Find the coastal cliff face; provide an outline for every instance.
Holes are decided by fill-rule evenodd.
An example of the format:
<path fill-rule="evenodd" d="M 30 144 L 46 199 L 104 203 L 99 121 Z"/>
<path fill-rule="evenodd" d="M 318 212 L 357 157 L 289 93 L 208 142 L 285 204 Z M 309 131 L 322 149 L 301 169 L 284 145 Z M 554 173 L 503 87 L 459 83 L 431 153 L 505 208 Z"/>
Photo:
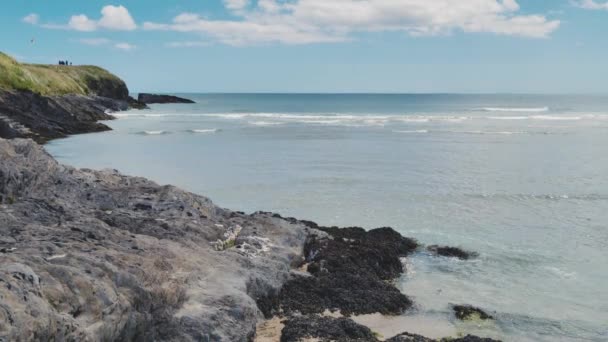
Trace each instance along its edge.
<path fill-rule="evenodd" d="M 129 104 L 125 101 L 95 96 L 69 95 L 48 97 L 27 91 L 0 91 L 0 138 L 30 138 L 42 144 L 51 139 L 60 138 L 72 134 L 103 131 L 111 129 L 107 126 L 96 121 L 100 120 L 110 120 L 114 118 L 106 112 L 111 111 L 125 110 L 129 108 Z"/>
<path fill-rule="evenodd" d="M 79 170 L 59 164 L 34 142 L 22 139 L 0 140 L 0 270 L 0 340 L 13 341 L 51 340 L 106 341 L 250 341 L 255 334 L 255 324 L 262 316 L 255 301 L 278 291 L 288 277 L 292 263 L 299 262 L 308 227 L 266 214 L 247 215 L 218 208 L 209 199 L 169 186 L 161 186 L 145 179 L 125 176 L 113 171 Z"/>
<path fill-rule="evenodd" d="M 111 128 L 96 122 L 100 120 L 110 120 L 114 118 L 106 112 L 124 110 L 132 107 L 144 109 L 145 105 L 131 98 L 126 83 L 116 76 L 101 68 L 93 66 L 65 66 L 22 64 L 0 52 L 0 138 L 31 138 L 40 143 L 72 134 L 103 131 Z"/>

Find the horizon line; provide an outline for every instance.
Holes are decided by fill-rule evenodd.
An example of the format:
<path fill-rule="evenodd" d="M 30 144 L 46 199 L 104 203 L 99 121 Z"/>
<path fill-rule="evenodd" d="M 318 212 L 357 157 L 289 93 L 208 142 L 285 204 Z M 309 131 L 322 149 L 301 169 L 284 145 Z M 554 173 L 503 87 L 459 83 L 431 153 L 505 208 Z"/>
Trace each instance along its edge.
<path fill-rule="evenodd" d="M 303 92 L 297 92 L 257 91 L 236 91 L 232 92 L 226 91 L 130 91 L 131 94 L 149 93 L 154 94 L 195 94 L 218 95 L 512 95 L 557 96 L 608 96 L 608 92 L 525 92 Z"/>

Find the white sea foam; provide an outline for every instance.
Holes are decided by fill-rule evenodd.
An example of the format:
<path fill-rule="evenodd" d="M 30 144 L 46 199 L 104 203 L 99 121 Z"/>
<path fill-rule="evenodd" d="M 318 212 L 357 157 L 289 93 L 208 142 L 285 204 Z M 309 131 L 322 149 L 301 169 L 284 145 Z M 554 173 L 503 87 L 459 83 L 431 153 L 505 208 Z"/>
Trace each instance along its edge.
<path fill-rule="evenodd" d="M 545 112 L 549 111 L 549 107 L 530 107 L 526 108 L 522 107 L 485 107 L 480 109 L 483 111 L 494 112 Z"/>
<path fill-rule="evenodd" d="M 215 133 L 221 130 L 215 128 L 213 129 L 191 129 L 186 132 L 193 133 L 201 134 L 204 133 Z"/>
<path fill-rule="evenodd" d="M 275 126 L 284 124 L 283 122 L 269 121 L 252 121 L 248 122 L 250 125 L 259 126 Z"/>
<path fill-rule="evenodd" d="M 145 135 L 160 135 L 169 134 L 170 132 L 162 130 L 155 130 L 153 131 L 144 131 L 138 132 L 138 134 Z"/>
<path fill-rule="evenodd" d="M 543 115 L 540 115 L 536 116 L 532 116 L 529 118 L 536 120 L 542 120 L 561 121 L 577 121 L 582 119 L 582 117 L 580 116 L 557 116 Z"/>
<path fill-rule="evenodd" d="M 545 266 L 544 268 L 558 277 L 564 279 L 573 279 L 577 276 L 576 272 L 571 272 L 552 266 Z"/>
<path fill-rule="evenodd" d="M 131 113 L 111 113 L 111 115 L 117 118 L 154 118 L 167 116 L 170 114 L 151 114 Z"/>
<path fill-rule="evenodd" d="M 453 130 L 435 130 L 431 131 L 424 129 L 420 129 L 418 130 L 393 130 L 394 133 L 413 134 L 431 133 L 442 134 L 460 134 L 483 135 L 510 135 L 531 134 L 529 135 L 538 134 L 550 134 L 547 132 L 539 132 L 517 131 L 491 131 L 473 130 L 469 131 Z"/>
<path fill-rule="evenodd" d="M 474 134 L 487 135 L 505 135 L 524 134 L 532 134 L 531 132 L 517 131 L 450 131 L 450 133 Z"/>
<path fill-rule="evenodd" d="M 117 113 L 111 114 L 118 118 L 149 118 L 153 119 L 166 117 L 177 118 L 181 117 L 214 118 L 222 120 L 232 120 L 255 126 L 276 126 L 288 124 L 318 125 L 352 127 L 378 127 L 402 124 L 412 125 L 423 124 L 439 125 L 444 124 L 464 124 L 481 120 L 514 121 L 553 121 L 608 120 L 608 114 L 571 113 L 565 114 L 556 114 L 502 115 L 498 114 L 488 115 L 426 114 L 391 114 L 383 115 L 371 113 L 367 114 L 342 114 L 332 113 L 314 114 L 292 113 L 142 113 Z M 528 110 L 535 110 L 539 113 L 541 108 L 504 108 L 514 112 Z M 493 134 L 522 134 L 518 132 L 496 132 Z M 415 126 L 410 130 L 416 130 Z"/>
<path fill-rule="evenodd" d="M 488 119 L 497 120 L 526 120 L 530 118 L 527 116 L 489 116 Z"/>
<path fill-rule="evenodd" d="M 394 133 L 414 134 L 417 133 L 421 134 L 425 133 L 429 133 L 429 131 L 427 130 L 422 129 L 420 130 L 393 130 Z"/>

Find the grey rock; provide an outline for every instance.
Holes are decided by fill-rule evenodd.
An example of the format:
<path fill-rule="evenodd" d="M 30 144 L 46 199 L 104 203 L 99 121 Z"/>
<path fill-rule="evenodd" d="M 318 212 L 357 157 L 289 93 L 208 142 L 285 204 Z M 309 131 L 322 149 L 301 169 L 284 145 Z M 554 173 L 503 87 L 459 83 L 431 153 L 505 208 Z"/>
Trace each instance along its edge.
<path fill-rule="evenodd" d="M 0 253 L 0 340 L 13 341 L 48 340 L 63 341 L 247 341 L 255 335 L 255 324 L 262 316 L 255 299 L 278 292 L 289 276 L 290 266 L 301 259 L 308 228 L 264 213 L 246 215 L 217 207 L 209 199 L 169 186 L 162 186 L 142 178 L 125 176 L 114 170 L 95 171 L 60 165 L 33 141 L 24 139 L 0 140 L 0 249 L 11 249 L 11 253 Z M 230 242 L 217 249 L 217 240 Z"/>

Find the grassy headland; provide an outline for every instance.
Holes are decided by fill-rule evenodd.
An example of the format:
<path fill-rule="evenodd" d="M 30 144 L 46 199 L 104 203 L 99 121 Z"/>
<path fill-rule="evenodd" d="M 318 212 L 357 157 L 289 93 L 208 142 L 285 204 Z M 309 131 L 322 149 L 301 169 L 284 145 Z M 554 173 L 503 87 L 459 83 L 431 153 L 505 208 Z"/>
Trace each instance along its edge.
<path fill-rule="evenodd" d="M 28 90 L 46 96 L 50 96 L 70 94 L 95 95 L 124 99 L 129 95 L 124 81 L 106 70 L 96 66 L 74 66 L 31 64 L 20 63 L 10 56 L 0 52 L 0 90 Z"/>

